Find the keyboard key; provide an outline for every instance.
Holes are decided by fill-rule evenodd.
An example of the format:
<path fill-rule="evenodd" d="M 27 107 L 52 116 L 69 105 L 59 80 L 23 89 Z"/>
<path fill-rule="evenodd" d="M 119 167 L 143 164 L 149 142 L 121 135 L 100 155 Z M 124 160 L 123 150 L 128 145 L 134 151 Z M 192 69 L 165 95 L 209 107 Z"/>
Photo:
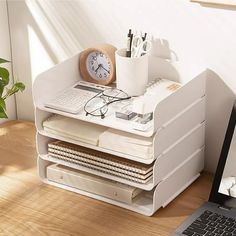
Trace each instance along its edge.
<path fill-rule="evenodd" d="M 221 229 L 217 229 L 219 228 L 215 229 L 214 233 L 219 234 L 219 235 L 223 234 L 224 231 Z"/>
<path fill-rule="evenodd" d="M 213 215 L 208 218 L 208 219 L 212 221 L 215 221 L 219 218 L 217 216 Z"/>
<path fill-rule="evenodd" d="M 210 232 L 208 232 L 204 235 L 207 236 L 215 236 L 217 234 Z"/>
<path fill-rule="evenodd" d="M 208 215 L 203 215 L 205 216 L 200 216 L 199 219 L 206 220 L 208 220 L 209 216 L 208 218 Z"/>
<path fill-rule="evenodd" d="M 224 224 L 226 221 L 226 219 L 218 219 L 216 222 L 220 224 Z"/>
<path fill-rule="evenodd" d="M 222 224 L 218 224 L 217 227 L 219 229 L 225 229 L 226 227 L 226 226 Z"/>
<path fill-rule="evenodd" d="M 209 218 L 209 215 L 207 214 L 203 214 L 198 218 L 205 219 Z"/>
<path fill-rule="evenodd" d="M 187 230 L 200 234 L 203 235 L 208 231 L 202 230 L 204 229 L 196 228 L 192 227 L 192 225 L 188 227 Z"/>
<path fill-rule="evenodd" d="M 228 218 L 227 221 L 232 222 L 234 222 L 235 224 L 236 220 L 232 218 Z"/>
<path fill-rule="evenodd" d="M 193 234 L 195 233 L 190 231 L 186 230 L 182 233 L 185 235 L 190 236 L 195 235 Z"/>
<path fill-rule="evenodd" d="M 203 224 L 199 223 L 196 223 L 194 222 L 190 225 L 195 228 L 205 229 L 207 226 Z"/>
<path fill-rule="evenodd" d="M 233 232 L 235 229 L 231 227 L 226 227 L 224 230 L 228 232 Z"/>
<path fill-rule="evenodd" d="M 230 232 L 225 232 L 221 235 L 224 236 L 231 236 L 234 235 Z"/>
<path fill-rule="evenodd" d="M 229 221 L 228 221 L 224 223 L 226 224 L 224 225 L 231 227 L 235 226 L 234 225 L 234 223 Z"/>
<path fill-rule="evenodd" d="M 218 224 L 215 222 L 211 222 L 207 225 L 214 227 L 216 227 Z"/>
<path fill-rule="evenodd" d="M 204 229 L 207 231 L 212 232 L 216 229 L 215 228 L 211 226 L 207 226 L 208 227 Z"/>
<path fill-rule="evenodd" d="M 199 218 L 194 222 L 205 224 L 207 225 L 210 221 L 207 219 L 203 219 Z"/>
<path fill-rule="evenodd" d="M 209 214 L 210 215 L 214 213 L 208 210 L 206 210 L 205 212 L 204 210 L 204 214 Z"/>

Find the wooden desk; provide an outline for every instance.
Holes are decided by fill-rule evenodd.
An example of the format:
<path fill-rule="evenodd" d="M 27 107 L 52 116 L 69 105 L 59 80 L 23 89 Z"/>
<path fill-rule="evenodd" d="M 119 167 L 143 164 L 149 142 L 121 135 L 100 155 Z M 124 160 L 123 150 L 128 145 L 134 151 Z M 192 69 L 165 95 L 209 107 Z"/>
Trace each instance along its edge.
<path fill-rule="evenodd" d="M 28 122 L 13 121 L 0 125 L 0 236 L 20 235 L 25 236 L 39 236 L 43 235 L 68 236 L 88 235 L 103 236 L 125 235 L 146 236 L 152 235 L 159 236 L 165 236 L 170 234 L 182 221 L 205 201 L 207 200 L 211 186 L 212 178 L 210 174 L 205 173 L 185 191 L 164 209 L 159 210 L 151 217 L 146 217 L 136 213 L 99 201 L 51 186 L 43 184 L 39 179 L 37 173 L 36 164 L 35 131 L 34 124 Z"/>

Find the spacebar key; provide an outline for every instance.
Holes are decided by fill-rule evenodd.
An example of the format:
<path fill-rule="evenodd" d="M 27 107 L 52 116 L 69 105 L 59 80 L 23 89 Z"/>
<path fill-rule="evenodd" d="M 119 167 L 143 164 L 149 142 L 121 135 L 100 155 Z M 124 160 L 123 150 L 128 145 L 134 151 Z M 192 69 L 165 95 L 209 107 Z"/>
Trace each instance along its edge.
<path fill-rule="evenodd" d="M 186 229 L 193 232 L 203 235 L 208 231 L 202 230 L 204 229 L 196 228 L 191 226 Z"/>

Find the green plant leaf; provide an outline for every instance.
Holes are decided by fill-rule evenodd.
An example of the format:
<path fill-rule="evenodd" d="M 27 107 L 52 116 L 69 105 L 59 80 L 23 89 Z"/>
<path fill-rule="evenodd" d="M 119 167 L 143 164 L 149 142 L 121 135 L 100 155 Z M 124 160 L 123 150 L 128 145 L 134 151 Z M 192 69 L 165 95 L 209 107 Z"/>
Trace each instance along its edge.
<path fill-rule="evenodd" d="M 0 67 L 0 79 L 4 85 L 7 85 L 9 82 L 9 72 L 6 68 Z"/>
<path fill-rule="evenodd" d="M 23 92 L 25 89 L 25 85 L 21 82 L 17 82 L 10 87 L 12 88 L 7 88 L 7 86 L 9 83 L 9 73 L 8 69 L 4 68 L 5 67 L 0 67 L 0 118 L 8 118 L 8 117 L 6 113 L 6 106 L 5 99 L 11 96 L 20 91 Z M 7 60 L 5 60 L 7 59 L 0 58 L 0 64 L 7 63 L 11 62 Z M 3 93 L 5 93 L 4 95 L 3 97 Z"/>
<path fill-rule="evenodd" d="M 21 82 L 16 82 L 10 89 L 6 88 L 7 92 L 6 93 L 2 98 L 5 100 L 6 98 L 11 96 L 19 91 L 22 91 L 20 92 L 24 91 L 25 87 L 25 85 Z"/>
<path fill-rule="evenodd" d="M 0 58 L 0 65 L 2 63 L 6 63 L 11 62 L 2 58 Z"/>
<path fill-rule="evenodd" d="M 5 102 L 3 98 L 0 98 L 0 107 L 4 109 L 5 110 L 6 110 L 6 106 Z"/>
<path fill-rule="evenodd" d="M 4 108 L 0 106 L 0 118 L 8 118 L 8 117 L 4 109 L 2 109 Z"/>
<path fill-rule="evenodd" d="M 21 82 L 16 82 L 14 85 L 18 93 L 18 91 L 19 91 L 23 92 L 25 89 L 25 85 Z"/>
<path fill-rule="evenodd" d="M 1 79 L 0 82 L 0 98 L 2 96 L 5 85 Z"/>

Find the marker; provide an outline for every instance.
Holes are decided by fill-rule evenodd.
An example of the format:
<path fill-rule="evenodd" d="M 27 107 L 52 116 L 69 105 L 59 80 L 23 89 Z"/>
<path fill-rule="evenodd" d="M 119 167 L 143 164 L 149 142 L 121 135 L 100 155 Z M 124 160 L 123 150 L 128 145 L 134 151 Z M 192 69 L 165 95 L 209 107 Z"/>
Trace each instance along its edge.
<path fill-rule="evenodd" d="M 147 34 L 146 32 L 142 38 L 143 41 L 147 40 L 146 39 Z"/>
<path fill-rule="evenodd" d="M 132 44 L 133 38 L 133 34 L 131 34 L 130 41 L 130 48 L 129 46 L 130 54 L 130 58 L 132 55 Z"/>
<path fill-rule="evenodd" d="M 147 34 L 146 32 L 143 37 L 142 35 L 142 38 L 143 42 L 146 40 Z M 146 50 L 146 44 L 144 44 L 144 48 L 142 49 Z M 145 54 L 143 53 L 140 55 L 143 56 Z"/>
<path fill-rule="evenodd" d="M 127 46 L 126 53 L 126 57 L 131 57 L 131 47 L 132 35 L 131 30 L 130 28 L 127 36 Z"/>

